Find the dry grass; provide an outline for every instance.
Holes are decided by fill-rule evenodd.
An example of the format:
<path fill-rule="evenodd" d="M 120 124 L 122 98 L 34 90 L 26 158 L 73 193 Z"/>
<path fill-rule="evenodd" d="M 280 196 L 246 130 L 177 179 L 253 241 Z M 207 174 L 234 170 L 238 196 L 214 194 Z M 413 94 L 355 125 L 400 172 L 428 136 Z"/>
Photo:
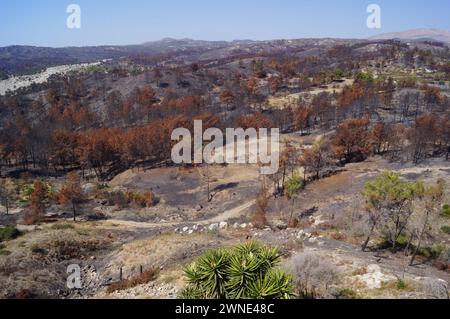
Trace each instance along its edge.
<path fill-rule="evenodd" d="M 267 226 L 268 222 L 266 217 L 269 200 L 269 196 L 267 194 L 265 190 L 261 190 L 256 199 L 256 210 L 255 214 L 253 218 L 253 223 L 255 227 L 261 229 Z"/>
<path fill-rule="evenodd" d="M 352 276 L 359 276 L 367 274 L 368 271 L 366 266 L 362 266 L 364 267 L 361 267 L 357 269 L 352 272 Z"/>
<path fill-rule="evenodd" d="M 107 293 L 114 293 L 112 292 L 119 291 L 128 289 L 141 285 L 146 284 L 150 282 L 155 280 L 158 274 L 158 270 L 155 268 L 150 268 L 139 275 L 128 279 L 125 279 L 121 281 L 111 284 L 107 289 Z"/>

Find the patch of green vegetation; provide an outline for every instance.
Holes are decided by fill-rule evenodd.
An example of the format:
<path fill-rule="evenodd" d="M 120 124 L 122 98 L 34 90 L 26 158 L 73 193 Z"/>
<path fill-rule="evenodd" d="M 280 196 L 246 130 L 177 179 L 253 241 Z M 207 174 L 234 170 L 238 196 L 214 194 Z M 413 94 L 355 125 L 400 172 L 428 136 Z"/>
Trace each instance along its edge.
<path fill-rule="evenodd" d="M 85 73 L 104 73 L 106 72 L 106 68 L 100 65 L 91 65 L 87 67 L 84 70 Z"/>
<path fill-rule="evenodd" d="M 400 235 L 397 239 L 396 243 L 398 246 L 399 247 L 405 247 L 408 243 L 408 237 L 404 234 L 400 234 Z"/>
<path fill-rule="evenodd" d="M 303 189 L 305 185 L 303 180 L 300 176 L 294 175 L 287 180 L 285 184 L 285 190 L 289 200 L 294 199 L 297 197 L 297 193 L 302 189 Z"/>
<path fill-rule="evenodd" d="M 400 234 L 396 241 L 395 246 L 400 249 L 402 248 L 406 248 L 406 247 L 408 244 L 409 239 L 408 238 L 405 234 Z M 392 246 L 392 240 L 386 236 L 383 236 L 379 244 L 379 248 L 385 249 Z"/>
<path fill-rule="evenodd" d="M 7 256 L 11 254 L 11 252 L 6 250 L 0 250 L 0 255 L 3 256 Z"/>
<path fill-rule="evenodd" d="M 448 225 L 443 226 L 441 227 L 441 231 L 446 234 L 450 235 L 450 226 Z"/>
<path fill-rule="evenodd" d="M 449 204 L 445 204 L 444 206 L 443 204 L 442 211 L 442 215 L 450 218 L 450 206 Z"/>
<path fill-rule="evenodd" d="M 336 299 L 356 299 L 357 297 L 357 293 L 353 290 L 349 288 L 342 288 L 338 290 L 334 295 Z"/>
<path fill-rule="evenodd" d="M 408 287 L 405 281 L 401 279 L 398 279 L 396 285 L 397 289 L 400 290 L 406 290 Z"/>
<path fill-rule="evenodd" d="M 109 185 L 105 184 L 98 184 L 97 186 L 97 190 L 105 190 L 110 189 Z"/>
<path fill-rule="evenodd" d="M 374 78 L 372 74 L 370 72 L 364 73 L 366 72 L 361 72 L 356 75 L 355 80 L 360 81 L 367 82 L 371 83 L 374 82 Z"/>
<path fill-rule="evenodd" d="M 24 185 L 21 191 L 21 198 L 23 201 L 27 201 L 30 197 L 34 190 L 34 188 L 33 184 L 28 184 Z"/>
<path fill-rule="evenodd" d="M 7 247 L 5 246 L 0 244 L 0 256 L 6 256 L 11 254 L 11 252 L 5 249 Z"/>
<path fill-rule="evenodd" d="M 0 242 L 4 241 L 11 240 L 15 239 L 23 234 L 22 232 L 15 228 L 10 226 L 8 226 L 4 228 L 0 228 Z"/>
<path fill-rule="evenodd" d="M 432 245 L 434 246 L 426 247 L 421 247 L 418 252 L 418 254 L 426 258 L 432 259 L 436 259 L 440 257 L 445 250 L 445 247 L 440 245 Z"/>
<path fill-rule="evenodd" d="M 73 229 L 76 227 L 73 224 L 65 223 L 61 224 L 56 224 L 52 225 L 52 227 L 51 228 L 55 230 L 62 230 Z"/>
<path fill-rule="evenodd" d="M 30 198 L 34 191 L 34 183 L 30 183 L 32 184 L 26 184 L 22 186 L 20 193 L 20 198 L 22 202 L 28 202 Z M 46 199 L 54 198 L 53 197 L 56 192 L 52 184 L 51 184 L 47 182 L 43 182 L 45 186 L 47 189 Z"/>

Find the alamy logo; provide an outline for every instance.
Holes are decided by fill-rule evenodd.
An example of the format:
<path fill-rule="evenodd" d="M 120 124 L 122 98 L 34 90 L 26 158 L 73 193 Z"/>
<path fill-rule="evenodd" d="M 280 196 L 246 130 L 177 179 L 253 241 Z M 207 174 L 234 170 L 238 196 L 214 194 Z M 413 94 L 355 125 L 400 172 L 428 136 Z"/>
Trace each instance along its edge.
<path fill-rule="evenodd" d="M 67 278 L 66 284 L 68 289 L 80 289 L 82 288 L 81 279 L 81 271 L 80 266 L 76 264 L 72 264 L 67 267 L 67 271 L 66 271 L 69 275 Z"/>
<path fill-rule="evenodd" d="M 71 4 L 67 6 L 66 12 L 70 14 L 67 18 L 66 24 L 68 29 L 80 29 L 81 27 L 81 9 L 79 5 L 75 4 Z"/>
<path fill-rule="evenodd" d="M 279 168 L 279 154 L 280 146 L 279 137 L 280 133 L 278 128 L 274 128 L 270 130 L 270 136 L 268 128 L 262 128 L 258 130 L 251 128 L 245 130 L 241 128 L 236 129 L 232 128 L 227 128 L 225 134 L 226 143 L 224 146 L 224 134 L 219 128 L 210 128 L 203 132 L 203 126 L 202 121 L 194 121 L 194 137 L 192 141 L 191 131 L 185 128 L 178 128 L 174 130 L 171 137 L 172 141 L 179 141 L 172 149 L 172 161 L 176 164 L 200 164 L 204 163 L 211 164 L 261 164 L 261 174 L 266 175 L 275 174 Z M 205 141 L 211 143 L 204 144 Z M 194 154 L 191 153 L 194 148 Z"/>
<path fill-rule="evenodd" d="M 371 13 L 367 19 L 367 27 L 370 29 L 380 29 L 381 27 L 381 8 L 379 5 L 375 4 L 370 4 L 367 8 L 367 13 Z"/>

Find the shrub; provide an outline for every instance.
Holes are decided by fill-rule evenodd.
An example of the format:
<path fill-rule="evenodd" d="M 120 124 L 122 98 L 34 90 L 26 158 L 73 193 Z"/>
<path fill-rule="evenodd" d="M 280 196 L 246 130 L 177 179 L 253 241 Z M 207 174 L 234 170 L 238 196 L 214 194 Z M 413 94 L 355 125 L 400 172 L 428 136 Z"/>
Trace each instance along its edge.
<path fill-rule="evenodd" d="M 4 241 L 11 240 L 15 239 L 21 235 L 22 235 L 22 232 L 17 229 L 13 227 L 8 226 L 4 228 L 0 228 L 0 242 Z"/>
<path fill-rule="evenodd" d="M 441 256 L 445 249 L 445 247 L 438 245 L 433 245 L 435 246 L 427 247 L 421 247 L 419 250 L 418 254 L 426 258 L 431 259 L 437 259 Z"/>
<path fill-rule="evenodd" d="M 268 225 L 267 216 L 266 218 L 267 209 L 269 201 L 269 198 L 266 193 L 265 190 L 261 190 L 257 195 L 256 202 L 256 210 L 255 214 L 253 218 L 253 224 L 254 224 L 256 228 L 263 228 Z"/>
<path fill-rule="evenodd" d="M 405 290 L 407 287 L 407 285 L 405 281 L 400 279 L 398 279 L 396 285 L 397 289 L 400 290 Z"/>
<path fill-rule="evenodd" d="M 338 241 L 342 241 L 346 239 L 346 238 L 345 234 L 342 233 L 338 231 L 337 231 L 330 233 L 331 238 Z"/>
<path fill-rule="evenodd" d="M 444 206 L 443 204 L 442 211 L 442 215 L 448 217 L 450 217 L 450 206 L 449 204 L 445 204 Z"/>
<path fill-rule="evenodd" d="M 284 186 L 285 188 L 286 193 L 289 199 L 295 198 L 297 194 L 304 186 L 304 182 L 302 178 L 300 176 L 294 175 L 287 180 Z"/>
<path fill-rule="evenodd" d="M 109 185 L 105 184 L 98 184 L 96 188 L 97 188 L 98 191 L 108 190 L 110 188 Z"/>
<path fill-rule="evenodd" d="M 37 297 L 35 293 L 28 289 L 21 289 L 21 290 L 15 293 L 8 298 L 12 299 L 21 300 L 26 300 L 33 299 Z"/>
<path fill-rule="evenodd" d="M 56 262 L 78 259 L 82 259 L 92 255 L 94 252 L 109 248 L 109 242 L 105 240 L 92 238 L 86 238 L 75 231 L 61 233 L 55 232 L 52 237 L 45 240 L 46 241 L 39 242 L 30 247 L 32 253 L 45 256 L 47 260 L 58 261 Z"/>
<path fill-rule="evenodd" d="M 138 193 L 133 192 L 129 192 L 125 195 L 128 197 L 128 201 L 133 203 L 140 207 L 144 208 L 147 207 L 153 207 L 157 202 L 157 200 L 155 196 L 152 192 Z"/>
<path fill-rule="evenodd" d="M 334 292 L 334 297 L 337 299 L 356 299 L 357 297 L 357 293 L 353 290 L 349 288 L 344 288 L 337 290 L 335 294 Z"/>
<path fill-rule="evenodd" d="M 74 225 L 66 223 L 62 223 L 64 224 L 58 224 L 52 225 L 52 227 L 51 228 L 55 230 L 61 230 L 74 229 L 75 227 Z"/>
<path fill-rule="evenodd" d="M 123 280 L 112 284 L 107 288 L 107 293 L 111 293 L 117 291 L 124 290 L 148 283 L 155 280 L 159 271 L 155 268 L 150 268 L 150 269 L 135 277 L 128 279 Z"/>
<path fill-rule="evenodd" d="M 26 225 L 32 225 L 37 223 L 45 213 L 46 203 L 50 199 L 49 194 L 49 190 L 48 185 L 41 181 L 36 180 L 33 185 L 33 190 L 29 198 L 30 204 L 26 212 L 23 220 Z"/>
<path fill-rule="evenodd" d="M 219 249 L 207 252 L 185 268 L 184 272 L 187 282 L 187 287 L 181 292 L 180 297 L 186 299 L 290 299 L 293 295 L 292 277 L 282 271 L 274 268 L 279 264 L 281 256 L 278 249 L 263 246 L 255 242 L 251 242 L 229 249 Z"/>
<path fill-rule="evenodd" d="M 108 206 L 117 206 L 120 208 L 124 208 L 128 207 L 130 203 L 128 198 L 124 192 L 120 191 L 113 191 L 111 192 L 103 191 L 97 196 L 103 198 L 106 200 Z"/>
<path fill-rule="evenodd" d="M 140 192 L 132 192 L 114 191 L 112 192 L 104 192 L 104 196 L 110 206 L 117 206 L 121 208 L 125 208 L 130 206 L 131 204 L 135 204 L 136 206 L 144 208 L 147 207 L 152 207 L 156 205 L 158 201 L 154 193 L 150 192 L 138 193 Z"/>
<path fill-rule="evenodd" d="M 326 296 L 331 285 L 337 281 L 338 273 L 335 269 L 335 267 L 329 263 L 320 255 L 313 253 L 298 253 L 292 257 L 289 263 L 289 268 L 294 277 L 295 282 L 298 295 L 303 298 L 315 298 L 319 296 Z"/>
<path fill-rule="evenodd" d="M 55 191 L 53 185 L 47 182 L 45 182 L 37 180 L 34 183 L 28 184 L 23 185 L 20 192 L 20 196 L 22 201 L 30 201 L 31 199 L 32 194 L 35 192 L 36 186 L 42 188 L 44 199 L 48 201 L 49 200 L 53 198 L 55 194 Z"/>
<path fill-rule="evenodd" d="M 450 236 L 450 226 L 448 225 L 444 225 L 446 226 L 442 226 L 441 231 L 445 233 L 445 234 L 449 234 Z"/>
<path fill-rule="evenodd" d="M 8 255 L 12 253 L 4 248 L 6 248 L 7 247 L 3 244 L 0 244 L 0 256 L 4 255 Z"/>
<path fill-rule="evenodd" d="M 450 268 L 450 263 L 442 260 L 437 260 L 433 262 L 433 266 L 439 270 L 442 271 L 448 271 Z"/>
<path fill-rule="evenodd" d="M 284 186 L 288 199 L 292 201 L 292 204 L 290 216 L 288 223 L 288 227 L 293 227 L 293 217 L 295 200 L 297 196 L 299 191 L 305 186 L 304 182 L 302 178 L 296 175 L 292 175 L 286 182 Z"/>

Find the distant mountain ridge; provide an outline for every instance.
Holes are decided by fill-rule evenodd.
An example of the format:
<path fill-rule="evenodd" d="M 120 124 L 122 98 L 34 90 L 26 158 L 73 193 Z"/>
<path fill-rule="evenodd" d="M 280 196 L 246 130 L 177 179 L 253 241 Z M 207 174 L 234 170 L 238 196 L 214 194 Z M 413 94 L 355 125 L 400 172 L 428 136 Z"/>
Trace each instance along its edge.
<path fill-rule="evenodd" d="M 331 38 L 285 39 L 261 41 L 247 40 L 220 41 L 195 40 L 186 38 L 182 39 L 165 38 L 157 41 L 147 42 L 135 45 L 109 45 L 82 47 L 68 47 L 58 48 L 14 45 L 14 46 L 0 47 L 0 80 L 12 75 L 29 74 L 40 71 L 48 67 L 69 64 L 87 63 L 99 61 L 105 59 L 116 59 L 130 56 L 172 54 L 179 54 L 184 59 L 188 56 L 195 57 L 199 60 L 211 60 L 237 54 L 256 53 L 267 53 L 282 52 L 287 49 L 300 49 L 305 47 L 331 47 L 335 45 L 351 44 L 363 42 L 395 39 L 406 40 L 432 40 L 450 43 L 450 31 L 435 29 L 418 29 L 402 32 L 386 33 L 368 39 L 335 39 Z"/>
<path fill-rule="evenodd" d="M 436 29 L 430 28 L 428 29 L 425 28 L 421 29 L 417 29 L 409 30 L 401 32 L 397 32 L 387 33 L 375 36 L 370 38 L 372 40 L 386 40 L 390 39 L 411 40 L 424 40 L 424 39 L 450 43 L 450 31 L 443 29 Z"/>
<path fill-rule="evenodd" d="M 58 48 L 14 45 L 14 46 L 0 47 L 0 79 L 6 75 L 35 73 L 47 67 L 68 64 L 87 63 L 99 61 L 105 59 L 113 59 L 130 56 L 145 55 L 174 54 L 172 53 L 198 55 L 200 59 L 211 59 L 224 57 L 235 53 L 258 52 L 268 52 L 281 51 L 289 47 L 298 47 L 308 43 L 313 44 L 322 44 L 326 43 L 329 45 L 347 43 L 351 41 L 360 41 L 362 40 L 305 39 L 258 41 L 247 40 L 223 41 L 215 41 L 163 38 L 165 39 L 134 45 L 110 45 L 83 47 L 68 47 Z"/>

